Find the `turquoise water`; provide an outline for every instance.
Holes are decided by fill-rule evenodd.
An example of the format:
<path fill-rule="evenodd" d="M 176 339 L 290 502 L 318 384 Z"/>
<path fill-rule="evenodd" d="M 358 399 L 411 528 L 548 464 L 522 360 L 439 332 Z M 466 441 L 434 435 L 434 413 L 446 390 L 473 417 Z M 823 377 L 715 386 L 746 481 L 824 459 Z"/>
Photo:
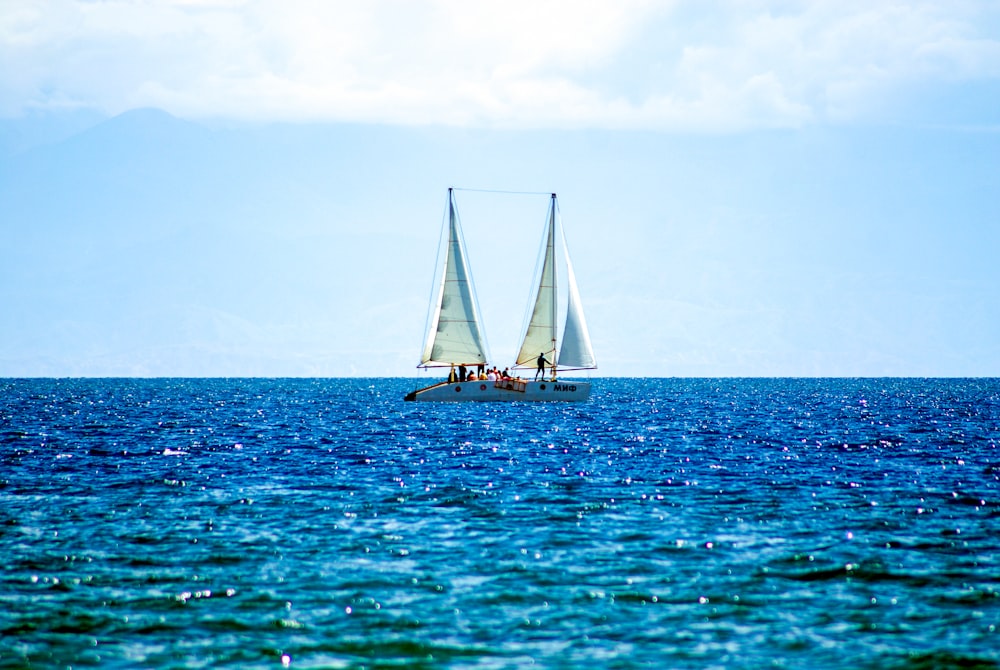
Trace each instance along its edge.
<path fill-rule="evenodd" d="M 367 667 L 472 668 L 556 667 L 1000 668 L 1000 380 L 595 379 L 592 401 L 582 404 L 443 405 L 402 402 L 412 380 L 0 380 L 0 667 Z"/>

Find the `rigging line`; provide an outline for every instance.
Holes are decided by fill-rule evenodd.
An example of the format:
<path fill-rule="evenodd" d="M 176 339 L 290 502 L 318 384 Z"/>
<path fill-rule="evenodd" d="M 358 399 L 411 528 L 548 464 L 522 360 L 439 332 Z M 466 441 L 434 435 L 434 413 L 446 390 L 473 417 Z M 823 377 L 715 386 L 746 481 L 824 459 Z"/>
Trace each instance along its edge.
<path fill-rule="evenodd" d="M 491 189 L 463 188 L 464 187 L 453 187 L 453 190 L 458 191 L 464 191 L 486 193 L 506 194 L 527 195 L 554 195 L 551 191 L 544 192 L 530 191 L 495 190 Z"/>

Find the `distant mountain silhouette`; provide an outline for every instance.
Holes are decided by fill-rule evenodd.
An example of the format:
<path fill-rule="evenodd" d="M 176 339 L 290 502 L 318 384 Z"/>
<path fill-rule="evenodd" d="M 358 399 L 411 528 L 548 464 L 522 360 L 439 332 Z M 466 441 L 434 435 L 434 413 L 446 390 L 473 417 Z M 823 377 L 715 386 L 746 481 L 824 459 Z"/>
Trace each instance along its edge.
<path fill-rule="evenodd" d="M 357 322 L 371 305 L 360 290 L 346 290 L 386 255 L 398 266 L 413 261 L 423 283 L 431 270 L 405 251 L 411 246 L 403 236 L 387 236 L 346 218 L 341 196 L 355 171 L 340 167 L 365 164 L 364 155 L 317 156 L 305 137 L 278 143 L 260 135 L 258 129 L 214 130 L 151 108 L 117 115 L 74 136 L 0 160 L 0 230 L 7 241 L 0 252 L 3 307 L 17 325 L 0 335 L 0 364 L 11 374 L 193 374 L 212 369 L 249 374 L 277 358 L 274 374 L 334 373 L 336 366 L 321 352 L 344 347 L 364 326 L 344 331 L 343 325 Z M 334 128 L 312 133 L 335 145 L 344 130 Z M 414 303 L 409 330 L 419 330 L 423 308 Z M 283 350 L 287 338 L 312 354 L 303 360 L 299 352 Z M 353 137 L 342 142 L 363 153 Z M 424 232 L 433 235 L 433 218 Z"/>
<path fill-rule="evenodd" d="M 412 374 L 421 343 L 447 186 L 558 192 L 602 374 L 979 374 L 997 368 L 996 263 L 1000 201 L 993 194 L 1000 135 L 920 128 L 825 128 L 704 136 L 619 131 L 523 131 L 314 123 L 270 124 L 183 120 L 157 109 L 136 109 L 106 120 L 80 111 L 0 121 L 0 375 L 291 375 Z M 520 326 L 546 204 L 460 192 L 459 204 L 490 345 L 503 366 Z"/>
<path fill-rule="evenodd" d="M 76 110 L 47 111 L 36 110 L 19 117 L 0 119 L 0 161 L 4 157 L 16 155 L 40 146 L 53 144 L 78 134 L 106 119 L 106 115 L 94 110 L 80 109 Z"/>

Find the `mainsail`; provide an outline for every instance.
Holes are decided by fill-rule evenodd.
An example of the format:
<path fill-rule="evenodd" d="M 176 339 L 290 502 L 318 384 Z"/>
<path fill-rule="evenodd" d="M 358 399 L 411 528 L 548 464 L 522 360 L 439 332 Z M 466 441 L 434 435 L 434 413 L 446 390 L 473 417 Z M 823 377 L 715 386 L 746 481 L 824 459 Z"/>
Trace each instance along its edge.
<path fill-rule="evenodd" d="M 485 364 L 487 359 L 477 311 L 477 304 L 452 189 L 449 188 L 448 231 L 444 266 L 428 328 L 427 336 L 420 367 Z"/>
<path fill-rule="evenodd" d="M 556 329 L 557 309 L 555 247 L 555 221 L 556 205 L 555 194 L 552 194 L 545 236 L 545 246 L 539 283 L 530 320 L 515 362 L 516 366 L 533 366 L 541 353 L 551 363 L 555 361 L 555 355 L 557 335 Z"/>
<path fill-rule="evenodd" d="M 556 195 L 552 193 L 545 237 L 545 246 L 539 283 L 532 312 L 516 362 L 517 366 L 532 367 L 542 353 L 550 365 L 557 361 L 557 367 L 576 369 L 596 369 L 596 362 L 564 234 L 561 238 L 565 261 L 568 300 L 565 324 L 557 358 L 556 351 L 558 337 L 557 324 L 556 246 L 557 210 Z"/>

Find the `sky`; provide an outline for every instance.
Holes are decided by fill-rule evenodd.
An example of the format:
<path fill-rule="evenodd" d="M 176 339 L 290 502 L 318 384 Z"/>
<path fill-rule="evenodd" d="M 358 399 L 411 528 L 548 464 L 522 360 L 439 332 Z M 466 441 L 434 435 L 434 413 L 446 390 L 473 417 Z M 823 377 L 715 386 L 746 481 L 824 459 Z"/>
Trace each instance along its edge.
<path fill-rule="evenodd" d="M 914 103 L 935 106 L 931 98 L 951 88 L 964 89 L 980 108 L 952 122 L 995 126 L 989 96 L 1000 73 L 1000 8 L 988 0 L 890 2 L 877 0 L 750 1 L 617 0 L 610 2 L 559 0 L 512 0 L 492 2 L 374 0 L 366 3 L 313 0 L 293 2 L 223 0 L 129 1 L 5 0 L 0 18 L 4 72 L 0 112 L 8 116 L 34 109 L 94 107 L 112 115 L 143 106 L 159 108 L 184 118 L 389 123 L 528 128 L 548 127 L 733 132 L 757 128 L 797 128 L 815 124 L 890 121 L 948 122 L 946 109 L 909 109 Z"/>
<path fill-rule="evenodd" d="M 0 1 L 0 212 L 5 243 L 0 255 L 0 376 L 413 376 L 419 355 L 447 186 L 558 193 L 601 376 L 1000 376 L 1000 197 L 1000 6 L 990 0 L 941 2 L 731 0 L 716 2 L 669 0 L 459 2 L 455 1 Z M 499 366 L 513 357 L 546 206 L 545 197 L 461 193 L 460 208 L 491 348 Z"/>

